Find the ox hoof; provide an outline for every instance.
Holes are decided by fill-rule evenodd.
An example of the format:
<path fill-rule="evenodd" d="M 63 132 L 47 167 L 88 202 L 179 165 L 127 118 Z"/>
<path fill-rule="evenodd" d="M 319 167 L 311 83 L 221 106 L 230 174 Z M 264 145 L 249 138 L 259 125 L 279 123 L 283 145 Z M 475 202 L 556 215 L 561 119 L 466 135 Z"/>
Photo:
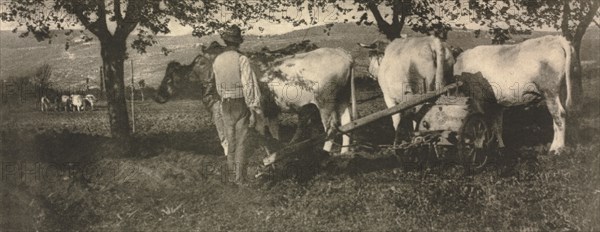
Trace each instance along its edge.
<path fill-rule="evenodd" d="M 564 153 L 565 149 L 565 147 L 563 146 L 555 146 L 557 147 L 551 146 L 548 153 L 550 155 L 559 155 L 563 153 Z"/>
<path fill-rule="evenodd" d="M 326 141 L 323 147 L 323 150 L 330 153 L 332 152 L 333 144 L 334 143 L 330 141 Z"/>
<path fill-rule="evenodd" d="M 557 156 L 562 154 L 564 152 L 564 148 L 558 148 L 556 149 L 550 149 L 548 153 L 550 155 L 557 155 Z"/>
<path fill-rule="evenodd" d="M 263 159 L 263 162 L 264 166 L 268 166 L 274 163 L 276 159 L 277 153 L 274 153 L 272 154 L 267 157 Z"/>

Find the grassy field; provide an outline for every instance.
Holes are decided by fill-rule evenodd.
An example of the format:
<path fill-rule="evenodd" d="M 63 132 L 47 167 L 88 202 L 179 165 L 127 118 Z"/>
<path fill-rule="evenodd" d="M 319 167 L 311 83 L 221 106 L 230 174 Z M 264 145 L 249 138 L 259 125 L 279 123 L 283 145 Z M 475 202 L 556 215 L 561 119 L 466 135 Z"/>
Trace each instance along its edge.
<path fill-rule="evenodd" d="M 227 174 L 220 169 L 225 160 L 209 115 L 198 100 L 182 100 L 160 105 L 150 101 L 136 103 L 136 147 L 130 152 L 124 152 L 119 145 L 109 139 L 105 105 L 100 104 L 98 111 L 78 113 L 37 112 L 32 104 L 23 106 L 3 105 L 1 111 L 0 155 L 2 177 L 0 184 L 0 230 L 17 230 L 156 231 L 161 230 L 190 231 L 242 230 L 261 231 L 314 231 L 331 230 L 402 231 L 417 230 L 521 231 L 556 230 L 595 231 L 600 230 L 600 105 L 600 67 L 598 53 L 598 33 L 587 35 L 582 55 L 584 66 L 584 110 L 577 120 L 582 124 L 581 138 L 559 156 L 546 154 L 549 143 L 547 117 L 532 111 L 510 113 L 505 121 L 511 148 L 481 173 L 473 176 L 464 176 L 460 167 L 450 162 L 411 169 L 403 169 L 390 151 L 360 151 L 350 157 L 328 157 L 316 149 L 303 151 L 302 159 L 285 167 L 278 167 L 277 175 L 261 180 L 253 180 L 250 186 L 238 187 L 226 183 Z M 362 116 L 385 108 L 376 83 L 362 80 L 359 84 L 359 111 Z M 376 144 L 389 144 L 393 135 L 390 119 L 384 118 L 359 131 L 358 138 Z M 324 44 L 335 40 L 364 59 L 364 52 L 351 47 L 356 42 L 368 42 L 370 30 L 364 30 L 364 41 L 356 41 L 341 37 L 342 31 L 332 33 L 334 37 L 305 33 L 310 38 Z M 302 37 L 293 35 L 283 35 L 254 42 L 278 46 Z M 449 41 L 467 48 L 486 41 L 454 34 Z M 256 147 L 251 154 L 250 174 L 260 171 L 259 161 L 264 153 Z M 286 115 L 283 129 L 284 139 L 288 139 L 293 129 L 294 116 Z M 535 130 L 526 126 L 533 121 L 540 125 Z M 526 114 L 532 121 L 522 120 Z M 180 56 L 189 58 L 187 53 Z"/>

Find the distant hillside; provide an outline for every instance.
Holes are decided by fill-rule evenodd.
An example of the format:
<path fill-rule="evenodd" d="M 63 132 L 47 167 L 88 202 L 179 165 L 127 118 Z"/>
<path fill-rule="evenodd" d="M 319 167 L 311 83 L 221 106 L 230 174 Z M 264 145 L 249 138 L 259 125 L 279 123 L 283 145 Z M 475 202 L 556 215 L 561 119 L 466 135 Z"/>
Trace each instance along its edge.
<path fill-rule="evenodd" d="M 11 76 L 20 76 L 30 74 L 38 67 L 45 63 L 51 64 L 54 69 L 53 81 L 64 87 L 81 87 L 85 82 L 85 78 L 90 78 L 93 84 L 99 85 L 99 69 L 101 62 L 99 54 L 100 49 L 97 39 L 87 43 L 79 43 L 71 44 L 69 49 L 65 50 L 66 37 L 63 32 L 50 43 L 36 41 L 32 38 L 18 38 L 18 35 L 7 31 L 0 31 L 0 79 L 5 79 Z M 291 43 L 309 39 L 321 47 L 341 47 L 351 52 L 356 59 L 359 76 L 365 74 L 367 62 L 367 52 L 355 44 L 359 42 L 368 43 L 378 40 L 386 40 L 374 26 L 359 26 L 354 23 L 337 24 L 329 31 L 329 35 L 324 33 L 325 25 L 291 32 L 283 35 L 267 36 L 248 36 L 242 48 L 243 51 L 255 51 L 265 47 L 273 50 L 284 47 Z M 207 44 L 217 37 L 196 38 L 190 35 L 182 36 L 163 36 L 158 38 L 159 44 L 149 49 L 147 54 L 140 55 L 134 50 L 129 50 L 130 56 L 134 63 L 135 80 L 144 79 L 149 86 L 154 87 L 158 85 L 163 76 L 167 63 L 171 60 L 176 60 L 185 63 L 189 63 L 198 52 L 198 45 L 202 43 Z M 475 38 L 472 31 L 463 30 L 450 31 L 448 43 L 467 49 L 477 45 L 490 44 L 490 38 L 485 37 Z M 590 29 L 586 35 L 584 47 L 589 49 L 582 49 L 582 60 L 600 60 L 600 55 L 596 52 L 600 50 L 600 31 L 596 29 Z M 519 42 L 526 38 L 531 38 L 552 33 L 544 32 L 535 32 L 531 35 L 514 37 L 515 42 Z M 131 77 L 130 61 L 128 60 L 125 67 L 125 74 L 127 80 Z M 165 57 L 160 49 L 163 45 L 174 52 Z M 422 36 L 407 29 L 405 32 L 410 36 Z M 80 36 L 79 31 L 70 36 L 76 38 Z"/>

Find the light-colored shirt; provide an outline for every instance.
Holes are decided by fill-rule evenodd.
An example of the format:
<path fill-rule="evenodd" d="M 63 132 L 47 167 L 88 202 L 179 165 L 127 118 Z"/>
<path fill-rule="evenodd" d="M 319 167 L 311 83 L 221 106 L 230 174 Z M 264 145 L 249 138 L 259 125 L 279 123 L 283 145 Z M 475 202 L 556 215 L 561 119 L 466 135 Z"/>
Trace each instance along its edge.
<path fill-rule="evenodd" d="M 215 77 L 216 90 L 222 99 L 231 98 L 244 98 L 246 103 L 249 108 L 260 108 L 260 103 L 261 95 L 256 76 L 251 67 L 249 60 L 246 56 L 242 55 L 236 51 L 226 51 L 216 57 L 213 66 L 213 70 Z"/>

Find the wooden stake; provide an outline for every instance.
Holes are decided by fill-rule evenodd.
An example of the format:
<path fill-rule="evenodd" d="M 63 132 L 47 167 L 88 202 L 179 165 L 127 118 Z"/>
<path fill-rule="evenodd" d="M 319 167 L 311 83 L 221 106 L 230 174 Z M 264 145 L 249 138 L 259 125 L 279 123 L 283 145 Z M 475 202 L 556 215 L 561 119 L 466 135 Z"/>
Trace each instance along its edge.
<path fill-rule="evenodd" d="M 357 108 L 356 97 L 355 82 L 354 75 L 354 71 L 352 67 L 350 71 L 351 85 L 351 120 L 356 120 L 358 117 Z"/>
<path fill-rule="evenodd" d="M 134 83 L 134 69 L 133 60 L 131 60 L 131 109 L 132 127 L 132 132 L 135 133 L 135 118 L 134 101 L 134 94 L 135 90 Z"/>
<path fill-rule="evenodd" d="M 103 65 L 101 66 L 100 67 L 100 83 L 101 81 L 100 86 L 101 90 L 100 94 L 102 98 L 104 95 L 105 88 L 104 79 L 104 68 L 103 70 L 104 65 Z"/>

